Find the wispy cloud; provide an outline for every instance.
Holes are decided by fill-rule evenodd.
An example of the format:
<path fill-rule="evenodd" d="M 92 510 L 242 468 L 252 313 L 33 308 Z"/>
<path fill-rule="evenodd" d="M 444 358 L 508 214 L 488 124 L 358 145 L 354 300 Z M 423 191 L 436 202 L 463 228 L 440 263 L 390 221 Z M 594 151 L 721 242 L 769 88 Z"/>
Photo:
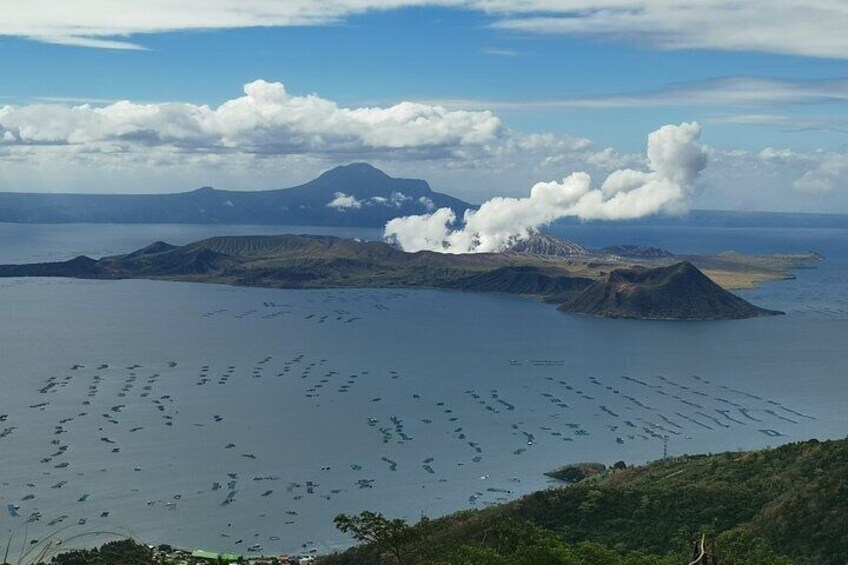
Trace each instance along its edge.
<path fill-rule="evenodd" d="M 69 103 L 82 104 L 111 104 L 119 102 L 119 99 L 84 97 L 60 96 L 41 96 L 28 99 L 28 100 L 41 103 L 46 103 L 65 104 Z"/>
<path fill-rule="evenodd" d="M 544 100 L 521 100 L 515 101 L 472 99 L 448 99 L 428 100 L 429 103 L 438 103 L 456 109 L 485 108 L 495 110 L 602 109 L 613 108 L 634 108 L 682 106 L 693 107 L 759 106 L 806 103 L 848 103 L 848 79 L 805 81 L 778 80 L 746 77 L 731 77 L 676 85 L 664 89 L 626 94 L 618 94 Z"/>
<path fill-rule="evenodd" d="M 748 0 L 744 2 L 720 0 L 563 0 L 562 1 L 522 3 L 518 6 L 537 9 L 540 13 L 524 16 L 520 8 L 513 11 L 513 16 L 494 23 L 497 28 L 528 33 L 557 34 L 594 37 L 609 41 L 637 43 L 660 49 L 712 49 L 736 51 L 753 51 L 843 59 L 848 57 L 848 3 L 830 0 Z"/>
<path fill-rule="evenodd" d="M 29 38 L 46 43 L 78 47 L 103 49 L 122 50 L 148 50 L 143 46 L 132 42 L 98 37 L 67 35 L 37 35 Z"/>
<path fill-rule="evenodd" d="M 517 57 L 522 55 L 522 53 L 518 51 L 509 49 L 499 48 L 487 48 L 482 51 L 486 55 L 506 57 Z"/>
<path fill-rule="evenodd" d="M 707 121 L 711 123 L 743 125 L 760 125 L 777 127 L 784 131 L 826 131 L 842 133 L 848 133 L 848 119 L 832 117 L 804 117 L 770 114 L 741 114 L 737 115 L 728 115 L 712 118 Z"/>
<path fill-rule="evenodd" d="M 132 36 L 172 31 L 329 24 L 359 14 L 410 7 L 435 6 L 478 11 L 492 16 L 496 28 L 522 33 L 576 35 L 611 41 L 631 42 L 661 49 L 699 49 L 742 50 L 843 59 L 848 58 L 848 4 L 835 0 L 750 0 L 743 2 L 719 0 L 336 0 L 329 2 L 310 0 L 219 0 L 215 2 L 204 0 L 138 0 L 123 3 L 117 11 L 112 0 L 28 0 L 0 0 L 0 12 L 14 15 L 0 20 L 0 35 L 24 37 L 46 42 L 99 48 L 138 49 L 142 43 L 126 39 Z"/>

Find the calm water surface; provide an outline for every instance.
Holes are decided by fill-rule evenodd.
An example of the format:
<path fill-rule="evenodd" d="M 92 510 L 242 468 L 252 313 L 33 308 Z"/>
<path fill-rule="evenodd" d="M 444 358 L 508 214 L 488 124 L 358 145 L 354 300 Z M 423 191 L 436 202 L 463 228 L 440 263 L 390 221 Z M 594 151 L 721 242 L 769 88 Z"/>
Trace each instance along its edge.
<path fill-rule="evenodd" d="M 660 246 L 678 252 L 768 252 L 821 251 L 828 260 L 795 273 L 797 280 L 764 285 L 743 295 L 760 305 L 789 312 L 783 317 L 723 322 L 651 322 L 596 319 L 562 315 L 551 306 L 515 297 L 430 291 L 360 290 L 288 291 L 146 281 L 82 281 L 62 279 L 0 279 L 0 532 L 14 539 L 12 557 L 33 556 L 50 540 L 101 531 L 122 532 L 148 541 L 247 553 L 249 546 L 261 545 L 261 552 L 325 550 L 349 543 L 331 526 L 334 514 L 371 509 L 411 519 L 507 500 L 549 484 L 542 473 L 567 462 L 589 460 L 636 463 L 676 454 L 755 448 L 814 437 L 843 438 L 848 428 L 845 344 L 848 340 L 848 234 L 842 230 L 588 226 L 558 227 L 559 234 L 596 247 L 623 242 Z M 0 225 L 1 263 L 61 260 L 85 253 L 95 257 L 130 251 L 158 239 L 179 245 L 209 235 L 294 232 L 377 238 L 380 231 L 240 226 Z"/>

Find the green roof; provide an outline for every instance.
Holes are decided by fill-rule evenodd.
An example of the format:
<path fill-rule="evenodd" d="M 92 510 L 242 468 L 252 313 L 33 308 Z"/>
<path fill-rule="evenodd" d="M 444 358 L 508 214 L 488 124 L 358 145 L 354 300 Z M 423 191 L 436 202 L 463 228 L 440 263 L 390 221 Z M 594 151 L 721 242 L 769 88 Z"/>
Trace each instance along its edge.
<path fill-rule="evenodd" d="M 227 561 L 236 561 L 242 558 L 240 555 L 213 552 L 209 551 L 201 550 L 196 550 L 192 552 L 191 556 L 204 559 L 217 560 L 221 559 Z"/>

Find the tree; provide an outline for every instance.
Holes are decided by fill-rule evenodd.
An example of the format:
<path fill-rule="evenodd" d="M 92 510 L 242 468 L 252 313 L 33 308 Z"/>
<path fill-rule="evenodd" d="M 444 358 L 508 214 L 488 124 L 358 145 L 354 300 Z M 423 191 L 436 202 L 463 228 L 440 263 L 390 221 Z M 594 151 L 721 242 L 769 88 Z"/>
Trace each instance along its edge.
<path fill-rule="evenodd" d="M 369 511 L 364 511 L 354 516 L 339 514 L 334 519 L 335 526 L 342 532 L 350 534 L 360 543 L 369 543 L 375 546 L 383 553 L 389 554 L 397 564 L 402 564 L 404 559 L 410 552 L 417 535 L 411 527 L 402 519 L 386 519 L 382 514 Z"/>
<path fill-rule="evenodd" d="M 790 559 L 775 552 L 765 540 L 742 528 L 737 528 L 723 532 L 717 537 L 715 544 L 716 554 L 719 562 L 723 565 L 744 565 L 750 563 L 767 563 L 777 565 L 790 565 Z"/>

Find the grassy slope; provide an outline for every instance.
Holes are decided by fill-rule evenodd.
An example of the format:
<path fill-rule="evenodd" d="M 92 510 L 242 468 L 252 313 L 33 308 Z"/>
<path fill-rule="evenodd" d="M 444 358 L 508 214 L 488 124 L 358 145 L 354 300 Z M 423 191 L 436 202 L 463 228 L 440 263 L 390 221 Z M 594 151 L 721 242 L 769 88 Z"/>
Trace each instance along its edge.
<path fill-rule="evenodd" d="M 575 299 L 562 305 L 560 309 L 564 311 L 610 317 L 653 319 L 691 319 L 696 320 L 745 318 L 779 314 L 755 306 L 725 290 L 687 261 L 668 266 L 650 269 L 635 267 L 613 270 L 605 280 L 596 282 Z"/>

